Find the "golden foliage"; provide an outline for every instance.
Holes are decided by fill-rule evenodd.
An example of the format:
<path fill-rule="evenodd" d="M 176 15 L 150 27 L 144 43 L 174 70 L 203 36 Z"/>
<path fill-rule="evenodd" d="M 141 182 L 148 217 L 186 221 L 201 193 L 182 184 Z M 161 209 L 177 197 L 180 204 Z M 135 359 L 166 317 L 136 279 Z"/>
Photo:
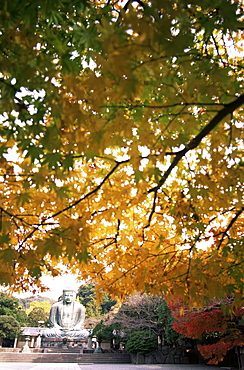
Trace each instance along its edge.
<path fill-rule="evenodd" d="M 6 3 L 0 17 L 4 19 L 1 32 L 0 82 L 1 94 L 1 195 L 0 213 L 1 225 L 1 282 L 16 290 L 30 288 L 34 284 L 43 289 L 39 278 L 43 273 L 60 274 L 60 263 L 64 263 L 71 271 L 79 271 L 81 277 L 95 279 L 100 287 L 111 295 L 123 298 L 134 291 L 177 294 L 194 306 L 203 304 L 204 297 L 215 297 L 227 294 L 240 294 L 243 289 L 243 136 L 242 54 L 243 35 L 241 31 L 240 4 L 236 2 L 204 2 L 202 6 L 180 0 L 172 6 L 172 1 L 128 2 L 125 6 L 116 1 L 108 3 L 100 1 L 79 4 L 75 1 L 50 3 L 48 8 L 34 0 L 31 4 L 23 2 L 23 9 L 17 12 L 14 4 Z"/>

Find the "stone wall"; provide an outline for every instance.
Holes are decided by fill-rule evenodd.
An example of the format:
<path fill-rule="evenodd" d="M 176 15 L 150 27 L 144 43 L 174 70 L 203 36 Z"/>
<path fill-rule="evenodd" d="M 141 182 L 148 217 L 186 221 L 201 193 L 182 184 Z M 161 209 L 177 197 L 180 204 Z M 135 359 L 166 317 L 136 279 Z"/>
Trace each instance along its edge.
<path fill-rule="evenodd" d="M 143 354 L 137 353 L 131 354 L 132 362 L 132 363 L 137 364 L 187 364 L 189 363 L 189 359 L 186 352 L 185 348 L 177 347 L 173 347 L 164 346 L 162 349 L 151 352 L 147 354 Z"/>

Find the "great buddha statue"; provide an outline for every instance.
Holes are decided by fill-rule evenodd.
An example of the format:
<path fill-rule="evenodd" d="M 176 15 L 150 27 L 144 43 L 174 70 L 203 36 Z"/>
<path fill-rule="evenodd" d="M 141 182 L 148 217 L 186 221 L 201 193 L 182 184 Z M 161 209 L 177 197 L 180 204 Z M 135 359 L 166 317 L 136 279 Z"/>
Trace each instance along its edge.
<path fill-rule="evenodd" d="M 89 335 L 88 330 L 84 329 L 85 309 L 83 305 L 76 301 L 75 302 L 76 295 L 74 290 L 67 288 L 63 290 L 62 300 L 55 303 L 51 307 L 49 320 L 50 322 L 51 328 L 46 329 L 42 332 L 44 337 L 55 338 L 75 338 L 86 339 Z"/>

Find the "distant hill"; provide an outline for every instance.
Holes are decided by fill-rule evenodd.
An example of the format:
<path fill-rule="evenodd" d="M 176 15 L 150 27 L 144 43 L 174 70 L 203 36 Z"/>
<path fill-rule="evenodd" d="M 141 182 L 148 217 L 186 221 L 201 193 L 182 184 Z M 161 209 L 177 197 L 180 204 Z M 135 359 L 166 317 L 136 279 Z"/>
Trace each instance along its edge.
<path fill-rule="evenodd" d="M 22 306 L 23 306 L 24 310 L 27 310 L 30 306 L 31 302 L 35 301 L 40 302 L 47 301 L 51 303 L 51 305 L 57 301 L 52 299 L 51 299 L 47 297 L 43 297 L 38 295 L 37 296 L 33 296 L 25 298 L 20 298 L 19 301 Z"/>

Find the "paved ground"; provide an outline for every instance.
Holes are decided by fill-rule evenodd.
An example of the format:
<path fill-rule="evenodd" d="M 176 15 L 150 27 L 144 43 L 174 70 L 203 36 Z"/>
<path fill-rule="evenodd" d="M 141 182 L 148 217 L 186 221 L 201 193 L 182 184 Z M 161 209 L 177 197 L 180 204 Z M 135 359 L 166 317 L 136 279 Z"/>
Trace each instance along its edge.
<path fill-rule="evenodd" d="M 215 366 L 193 365 L 163 365 L 159 364 L 151 365 L 144 365 L 122 364 L 88 364 L 60 363 L 14 363 L 0 362 L 0 369 L 3 370 L 226 370 L 231 368 L 223 368 Z"/>

